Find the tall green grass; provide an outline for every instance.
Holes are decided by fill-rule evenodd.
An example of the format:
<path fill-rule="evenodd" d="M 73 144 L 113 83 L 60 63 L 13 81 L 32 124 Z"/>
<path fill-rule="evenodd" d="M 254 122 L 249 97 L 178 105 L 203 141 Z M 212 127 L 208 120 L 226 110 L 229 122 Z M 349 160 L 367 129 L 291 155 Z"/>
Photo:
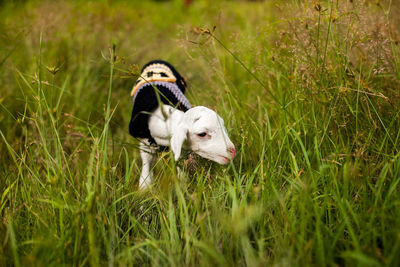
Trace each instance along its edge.
<path fill-rule="evenodd" d="M 270 265 L 287 266 L 322 265 L 398 266 L 400 262 L 400 230 L 399 83 L 398 6 L 393 2 L 342 1 L 234 2 L 197 1 L 186 7 L 181 1 L 159 2 L 52 2 L 28 1 L 23 3 L 2 4 L 0 24 L 1 36 L 0 73 L 0 158 L 0 265 L 111 265 L 203 265 Z M 190 154 L 176 164 L 186 170 L 186 180 L 177 179 L 175 164 L 169 151 L 160 153 L 155 168 L 155 181 L 152 190 L 141 192 L 137 188 L 140 166 L 137 142 L 129 136 L 127 128 L 131 110 L 130 90 L 138 74 L 138 67 L 154 57 L 171 61 L 189 82 L 188 97 L 194 105 L 205 105 L 214 109 L 225 119 L 230 136 L 238 151 L 235 161 L 227 167 L 217 165 Z"/>

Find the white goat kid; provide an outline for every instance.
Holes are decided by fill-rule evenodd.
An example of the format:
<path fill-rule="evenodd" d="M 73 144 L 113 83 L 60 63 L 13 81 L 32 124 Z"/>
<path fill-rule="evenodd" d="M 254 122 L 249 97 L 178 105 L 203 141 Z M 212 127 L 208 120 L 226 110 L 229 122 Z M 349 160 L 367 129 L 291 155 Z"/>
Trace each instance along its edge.
<path fill-rule="evenodd" d="M 202 106 L 192 108 L 184 112 L 174 108 L 169 105 L 163 105 L 155 110 L 151 115 L 149 119 L 148 124 L 151 135 L 159 146 L 170 146 L 176 161 L 180 158 L 182 148 L 183 149 L 191 150 L 202 157 L 216 162 L 222 164 L 229 164 L 234 157 L 236 153 L 235 147 L 229 138 L 222 119 L 217 113 L 210 109 Z M 141 190 L 146 189 L 152 182 L 152 170 L 156 151 L 158 150 L 158 146 L 150 145 L 147 139 L 141 139 L 140 146 L 140 153 L 142 160 L 142 169 L 140 177 L 139 186 Z"/>

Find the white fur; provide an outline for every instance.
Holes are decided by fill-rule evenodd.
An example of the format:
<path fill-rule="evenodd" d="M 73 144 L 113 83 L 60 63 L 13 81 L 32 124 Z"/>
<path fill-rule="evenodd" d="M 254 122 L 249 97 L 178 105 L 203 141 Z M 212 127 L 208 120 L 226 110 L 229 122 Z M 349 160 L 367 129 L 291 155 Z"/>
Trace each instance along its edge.
<path fill-rule="evenodd" d="M 151 135 L 159 146 L 170 146 L 176 161 L 179 159 L 182 149 L 191 150 L 202 157 L 216 162 L 222 164 L 227 164 L 232 160 L 236 153 L 234 145 L 229 138 L 222 119 L 217 113 L 210 109 L 202 106 L 195 107 L 183 112 L 168 105 L 164 105 L 157 108 L 152 114 L 149 119 L 149 128 Z M 156 145 L 150 145 L 146 139 L 141 139 L 140 150 L 142 161 L 142 170 L 139 182 L 139 186 L 142 190 L 148 187 L 152 181 L 152 169 L 154 161 L 154 155 L 158 148 Z"/>

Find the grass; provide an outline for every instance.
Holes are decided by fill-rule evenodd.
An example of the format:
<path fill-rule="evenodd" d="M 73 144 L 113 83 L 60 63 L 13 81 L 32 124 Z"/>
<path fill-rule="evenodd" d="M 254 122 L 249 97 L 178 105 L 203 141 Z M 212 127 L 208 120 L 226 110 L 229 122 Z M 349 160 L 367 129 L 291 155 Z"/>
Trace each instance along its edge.
<path fill-rule="evenodd" d="M 0 78 L 0 265 L 26 266 L 31 265 L 141 265 L 210 265 L 287 266 L 322 265 L 396 266 L 400 265 L 400 201 L 399 40 L 398 23 L 399 5 L 393 1 L 312 1 L 220 2 L 199 0 L 186 7 L 182 1 L 114 1 L 89 1 L 61 2 L 31 1 L 1 3 Z M 156 57 L 171 61 L 189 82 L 188 97 L 192 104 L 212 107 L 223 117 L 238 152 L 234 163 L 226 168 L 191 155 L 176 163 L 187 170 L 188 178 L 182 182 L 176 179 L 175 163 L 170 152 L 160 153 L 155 169 L 155 184 L 152 190 L 142 193 L 137 190 L 140 164 L 137 142 L 128 133 L 131 105 L 130 90 L 136 79 L 139 66 Z"/>

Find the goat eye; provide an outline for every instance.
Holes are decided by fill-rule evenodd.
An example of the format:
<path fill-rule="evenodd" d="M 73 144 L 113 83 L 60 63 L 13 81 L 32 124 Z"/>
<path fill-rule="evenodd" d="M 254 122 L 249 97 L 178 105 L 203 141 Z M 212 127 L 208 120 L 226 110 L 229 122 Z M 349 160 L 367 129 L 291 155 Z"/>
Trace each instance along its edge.
<path fill-rule="evenodd" d="M 199 137 L 204 137 L 208 134 L 205 132 L 204 132 L 197 134 Z"/>

